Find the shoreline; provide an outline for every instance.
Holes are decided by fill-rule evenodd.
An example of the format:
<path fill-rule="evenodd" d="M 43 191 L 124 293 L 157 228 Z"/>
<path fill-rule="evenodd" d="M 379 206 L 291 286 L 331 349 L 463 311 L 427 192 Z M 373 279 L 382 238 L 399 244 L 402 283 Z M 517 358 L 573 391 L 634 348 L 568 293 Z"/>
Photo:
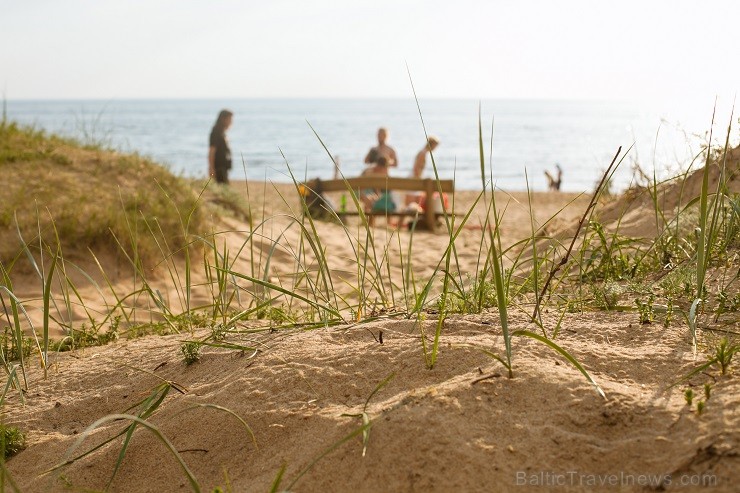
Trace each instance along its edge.
<path fill-rule="evenodd" d="M 390 132 L 389 143 L 397 152 L 403 175 L 410 174 L 413 160 L 425 140 L 416 104 L 364 102 L 338 104 L 271 99 L 252 102 L 234 101 L 192 101 L 189 106 L 181 102 L 150 100 L 137 103 L 99 103 L 51 102 L 47 104 L 17 103 L 10 117 L 84 140 L 91 136 L 113 143 L 113 148 L 138 151 L 168 165 L 176 173 L 196 179 L 205 175 L 207 150 L 206 138 L 213 119 L 222 106 L 234 106 L 235 122 L 229 133 L 230 145 L 236 158 L 234 176 L 241 174 L 238 156 L 244 155 L 250 178 L 263 179 L 265 174 L 287 182 L 287 170 L 280 149 L 299 177 L 308 168 L 307 178 L 331 176 L 333 166 L 326 152 L 306 123 L 310 122 L 333 156 L 338 155 L 348 176 L 362 172 L 362 159 L 373 144 L 378 126 L 387 126 Z M 625 147 L 635 140 L 636 146 L 629 160 L 642 156 L 656 156 L 647 165 L 655 164 L 659 177 L 668 168 L 691 160 L 684 136 L 662 129 L 658 147 L 654 149 L 655 133 L 664 115 L 645 117 L 642 106 L 625 114 L 622 106 L 616 105 L 613 111 L 596 106 L 584 113 L 584 105 L 560 101 L 528 103 L 524 101 L 485 105 L 483 109 L 484 132 L 489 135 L 491 117 L 496 116 L 493 162 L 497 182 L 505 189 L 522 190 L 526 188 L 524 169 L 528 170 L 532 189 L 547 190 L 543 172 L 560 162 L 565 172 L 564 191 L 586 192 L 593 188 L 601 168 L 607 166 L 618 145 Z M 431 132 L 442 140 L 435 153 L 440 174 L 451 180 L 457 168 L 457 181 L 472 190 L 480 186 L 480 165 L 478 151 L 478 105 L 464 102 L 456 104 L 442 100 L 422 104 L 422 112 Z M 615 189 L 624 189 L 629 185 L 630 173 L 625 168 L 614 176 Z M 700 118 L 696 124 L 683 126 L 700 134 L 707 126 Z M 484 136 L 485 157 L 488 162 L 488 137 Z M 173 134 L 166 131 L 174 123 L 178 131 Z M 623 130 L 631 125 L 632 133 Z"/>

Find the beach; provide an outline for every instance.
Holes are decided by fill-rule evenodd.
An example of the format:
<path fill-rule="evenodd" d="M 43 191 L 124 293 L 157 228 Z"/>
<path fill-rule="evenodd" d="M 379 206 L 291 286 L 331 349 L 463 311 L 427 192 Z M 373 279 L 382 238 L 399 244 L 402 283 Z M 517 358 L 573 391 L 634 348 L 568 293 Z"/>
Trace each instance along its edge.
<path fill-rule="evenodd" d="M 0 372 L 0 493 L 469 493 L 736 493 L 740 491 L 740 124 L 735 107 L 740 69 L 728 56 L 736 42 L 740 2 L 621 1 L 515 2 L 280 1 L 276 2 L 69 2 L 3 2 L 0 48 Z"/>
<path fill-rule="evenodd" d="M 16 392 L 7 394 L 3 422 L 22 425 L 27 433 L 27 448 L 5 464 L 21 491 L 62 491 L 66 484 L 98 490 L 107 487 L 121 449 L 122 436 L 63 468 L 48 471 L 126 429 L 129 422 L 119 414 L 137 414 L 146 398 L 162 399 L 146 421 L 168 441 L 138 427 L 109 491 L 169 491 L 190 489 L 189 474 L 204 491 L 265 491 L 278 482 L 277 491 L 461 491 L 734 491 L 737 484 L 740 394 L 736 377 L 712 374 L 712 396 L 702 414 L 686 404 L 683 385 L 671 386 L 705 358 L 694 353 L 686 322 L 642 324 L 636 311 L 603 311 L 545 303 L 541 328 L 531 322 L 532 295 L 511 302 L 506 319 L 510 332 L 527 331 L 551 337 L 586 369 L 598 388 L 560 353 L 530 337 L 512 337 L 512 375 L 489 354 L 505 354 L 501 315 L 494 307 L 475 313 L 446 313 L 440 330 L 438 358 L 430 369 L 428 348 L 439 325 L 439 306 L 433 303 L 411 317 L 403 279 L 410 273 L 421 282 L 437 275 L 431 289 L 436 294 L 443 288 L 440 272 L 450 235 L 384 227 L 382 217 L 371 231 L 379 267 L 361 272 L 368 232 L 356 221 L 345 225 L 316 221 L 312 227 L 299 228 L 300 202 L 292 185 L 253 182 L 230 185 L 252 203 L 251 223 L 230 216 L 213 220 L 217 250 L 231 253 L 229 272 L 252 272 L 255 261 L 267 287 L 288 286 L 303 274 L 321 291 L 321 271 L 331 275 L 334 291 L 316 298 L 353 305 L 363 284 L 364 311 L 342 310 L 343 322 L 321 323 L 318 307 L 284 296 L 262 320 L 246 317 L 232 325 L 223 339 L 213 338 L 214 329 L 195 326 L 173 335 L 152 335 L 51 355 L 46 379 L 37 356 L 26 363 L 29 388 L 22 405 Z M 591 199 L 585 194 L 496 192 L 504 265 L 513 265 L 516 243 L 536 230 L 566 241 Z M 486 212 L 480 191 L 459 191 L 454 195 L 455 211 L 473 210 L 455 242 L 460 283 L 479 270 Z M 149 280 L 150 287 L 171 305 L 181 297 L 180 286 L 162 266 Z M 202 269 L 192 268 L 192 307 L 213 304 L 212 284 Z M 208 341 L 193 364 L 183 362 L 183 341 Z M 98 289 L 80 285 L 78 289 L 90 307 L 100 303 Z M 324 271 L 305 241 L 318 238 L 327 265 Z M 14 289 L 31 300 L 37 283 L 18 284 L 31 277 L 19 276 Z M 110 280 L 121 293 L 135 288 L 134 281 L 124 275 Z M 702 348 L 709 348 L 720 335 L 704 331 Z M 105 272 L 126 271 L 112 257 Z M 260 231 L 247 251 L 244 238 L 254 229 Z M 642 208 L 642 221 L 654 219 Z M 29 302 L 31 318 L 40 315 Z M 298 294 L 311 295 L 306 285 Z M 240 295 L 260 291 L 254 286 Z M 244 297 L 238 305 L 252 306 Z"/>
<path fill-rule="evenodd" d="M 433 371 L 425 368 L 415 321 L 382 319 L 359 327 L 335 327 L 241 340 L 266 348 L 258 356 L 231 351 L 205 350 L 200 362 L 185 368 L 178 353 L 182 336 L 150 337 L 58 357 L 47 381 L 37 371 L 30 373 L 35 383 L 25 406 L 6 411 L 5 422 L 23 422 L 29 430 L 29 448 L 6 465 L 25 491 L 54 491 L 63 489 L 56 474 L 39 475 L 64 459 L 87 426 L 103 416 L 119 412 L 150 394 L 165 379 L 175 382 L 187 392 L 172 391 L 151 421 L 173 444 L 206 491 L 227 481 L 235 491 L 267 491 L 284 463 L 286 485 L 297 479 L 292 491 L 423 491 L 510 491 L 527 490 L 557 487 L 558 491 L 601 491 L 601 478 L 616 491 L 642 491 L 672 484 L 677 491 L 733 491 L 738 477 L 738 381 L 717 382 L 709 411 L 703 417 L 689 411 L 679 389 L 663 390 L 693 362 L 684 328 L 639 327 L 630 315 L 579 314 L 566 316 L 559 342 L 577 356 L 603 388 L 608 398 L 601 398 L 576 370 L 542 345 L 517 341 L 515 377 L 508 380 L 502 368 L 479 351 L 462 347 L 471 344 L 502 350 L 494 314 L 450 318 L 446 323 L 439 364 Z M 111 491 L 168 491 L 188 488 L 187 478 L 172 456 L 159 441 L 143 430 L 137 432 Z M 68 481 L 102 489 L 110 477 L 121 444 L 114 443 L 62 471 Z M 365 457 L 360 434 L 332 448 L 363 424 L 361 418 L 343 416 L 365 411 L 372 420 Z M 124 427 L 123 422 L 107 423 L 89 436 L 77 453 Z M 238 414 L 251 428 L 255 440 L 233 415 L 196 405 L 222 405 Z M 392 374 L 393 379 L 364 405 L 376 386 Z M 514 327 L 528 327 L 525 315 L 512 319 Z M 321 457 L 302 478 L 297 475 Z M 382 330 L 383 345 L 374 340 Z M 485 374 L 493 377 L 473 384 Z"/>
<path fill-rule="evenodd" d="M 151 156 L 177 174 L 193 178 L 205 177 L 205 140 L 219 110 L 226 107 L 234 112 L 234 124 L 229 136 L 235 162 L 231 178 L 291 183 L 290 172 L 298 179 L 330 178 L 333 171 L 332 156 L 338 160 L 345 176 L 357 176 L 363 169 L 363 158 L 375 143 L 378 127 L 388 128 L 390 145 L 397 151 L 400 165 L 391 175 L 405 177 L 410 175 L 416 153 L 423 148 L 427 133 L 442 140 L 434 154 L 441 178 L 455 179 L 459 189 L 481 188 L 478 125 L 482 126 L 486 161 L 492 155 L 496 185 L 506 190 L 525 190 L 546 190 L 545 170 L 552 172 L 557 162 L 564 170 L 563 190 L 571 192 L 591 191 L 619 145 L 633 148 L 613 179 L 614 190 L 625 190 L 632 180 L 632 164 L 638 164 L 649 171 L 654 168 L 659 177 L 670 177 L 677 166 L 686 166 L 700 150 L 713 113 L 710 99 L 704 105 L 666 106 L 656 101 L 552 100 L 527 99 L 511 100 L 466 98 L 444 99 L 420 97 L 418 103 L 411 97 L 384 99 L 342 98 L 314 99 L 272 98 L 268 99 L 226 98 L 215 99 L 13 100 L 7 101 L 8 115 L 13 120 L 93 144 L 98 143 Z M 717 121 L 725 121 L 731 108 L 719 104 Z M 435 177 L 428 162 L 426 177 Z M 671 163 L 671 170 L 663 169 L 663 163 Z"/>

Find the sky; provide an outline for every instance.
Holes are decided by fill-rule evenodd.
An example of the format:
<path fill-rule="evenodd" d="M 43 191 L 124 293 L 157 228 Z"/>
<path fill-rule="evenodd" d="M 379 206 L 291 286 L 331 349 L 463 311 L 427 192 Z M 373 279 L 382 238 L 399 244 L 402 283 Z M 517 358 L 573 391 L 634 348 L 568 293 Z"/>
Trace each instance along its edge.
<path fill-rule="evenodd" d="M 473 98 L 620 99 L 692 103 L 710 108 L 717 96 L 720 105 L 730 106 L 740 86 L 740 65 L 737 61 L 740 0 L 621 0 L 505 1 L 493 0 L 301 0 L 119 0 L 0 0 L 0 90 L 7 99 L 245 98 L 352 98 L 413 98 L 409 73 L 419 98 Z"/>

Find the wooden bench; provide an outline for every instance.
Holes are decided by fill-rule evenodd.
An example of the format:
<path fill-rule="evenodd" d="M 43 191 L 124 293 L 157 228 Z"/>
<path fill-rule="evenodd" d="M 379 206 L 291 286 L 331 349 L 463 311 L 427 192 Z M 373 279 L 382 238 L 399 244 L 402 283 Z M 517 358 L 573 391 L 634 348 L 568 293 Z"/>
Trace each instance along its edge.
<path fill-rule="evenodd" d="M 410 178 L 406 178 L 375 176 L 362 176 L 352 178 L 329 180 L 313 179 L 302 185 L 320 194 L 326 192 L 347 192 L 351 190 L 359 197 L 362 190 L 372 189 L 387 191 L 426 192 L 427 206 L 421 215 L 428 229 L 432 231 L 436 230 L 436 217 L 445 216 L 445 212 L 435 212 L 435 204 L 430 203 L 429 197 L 433 197 L 435 192 L 454 193 L 454 180 L 441 180 Z M 403 204 L 396 204 L 398 210 L 391 212 L 382 211 L 364 212 L 371 220 L 373 216 L 414 216 L 417 212 L 402 212 Z M 345 216 L 359 215 L 359 212 L 340 211 L 336 210 L 340 217 Z M 352 200 L 348 197 L 348 205 L 352 205 Z M 446 213 L 451 214 L 452 210 Z"/>

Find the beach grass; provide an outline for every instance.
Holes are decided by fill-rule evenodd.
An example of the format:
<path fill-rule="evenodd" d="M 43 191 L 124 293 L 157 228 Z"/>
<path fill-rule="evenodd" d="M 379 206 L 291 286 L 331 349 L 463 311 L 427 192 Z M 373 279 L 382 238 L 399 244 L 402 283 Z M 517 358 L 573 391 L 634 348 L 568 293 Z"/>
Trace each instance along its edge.
<path fill-rule="evenodd" d="M 414 267 L 414 248 L 430 233 L 382 231 L 370 225 L 355 190 L 345 190 L 360 215 L 356 223 L 342 222 L 335 210 L 327 210 L 335 232 L 352 247 L 351 272 L 340 274 L 324 233 L 326 225 L 308 211 L 300 181 L 291 174 L 295 193 L 276 191 L 287 212 L 269 216 L 265 198 L 260 204 L 246 201 L 232 189 L 177 178 L 145 158 L 76 143 L 4 122 L 0 128 L 0 167 L 19 177 L 1 191 L 0 293 L 7 330 L 1 360 L 7 376 L 2 405 L 12 390 L 20 399 L 35 384 L 26 377 L 30 357 L 38 355 L 46 379 L 52 352 L 110 342 L 119 337 L 152 333 L 181 334 L 183 363 L 197 367 L 202 347 L 257 357 L 266 348 L 242 338 L 255 332 L 286 333 L 341 326 L 351 330 L 381 319 L 416 320 L 421 361 L 432 372 L 445 355 L 445 324 L 458 313 L 494 313 L 502 344 L 477 348 L 514 377 L 516 341 L 527 339 L 546 346 L 578 370 L 602 397 L 606 395 L 587 368 L 556 339 L 565 313 L 584 309 L 633 311 L 641 324 L 651 323 L 660 303 L 685 316 L 695 352 L 700 347 L 702 326 L 731 327 L 738 311 L 738 275 L 727 274 L 738 265 L 739 198 L 727 185 L 737 171 L 726 167 L 727 143 L 723 153 L 707 147 L 700 192 L 672 211 L 662 209 L 658 197 L 669 187 L 685 189 L 689 174 L 647 187 L 656 227 L 653 238 L 666 240 L 664 245 L 620 234 L 627 206 L 606 226 L 598 221 L 605 187 L 624 154 L 618 150 L 577 223 L 559 239 L 544 230 L 550 222 L 536 223 L 528 188 L 530 235 L 505 245 L 500 225 L 508 210 L 497 203 L 495 158 L 486 155 L 483 125 L 479 116 L 478 137 L 482 190 L 466 209 L 444 216 L 444 249 L 437 265 L 422 277 Z M 125 437 L 107 487 L 111 485 L 138 426 L 151 432 L 177 462 L 194 492 L 202 488 L 184 459 L 160 429 L 148 420 L 178 385 L 163 381 L 143 400 L 125 412 L 108 415 L 89 425 L 54 471 L 83 459 L 112 438 L 76 456 L 75 452 L 99 427 L 121 420 L 129 423 L 116 437 Z M 364 457 L 370 438 L 369 402 L 393 377 L 393 373 L 377 385 L 355 417 L 363 423 L 333 443 L 303 469 L 291 472 L 290 490 L 317 461 L 359 435 Z M 463 272 L 457 244 L 473 220 L 480 224 L 475 272 Z M 709 360 L 681 381 L 687 381 L 714 365 L 727 374 L 738 346 L 729 332 Z M 39 298 L 21 296 L 12 279 L 23 274 L 37 278 Z M 525 328 L 509 326 L 512 311 L 527 312 L 531 323 Z M 544 325 L 542 311 L 544 306 L 554 307 L 559 315 L 555 327 Z M 248 223 L 244 230 L 231 230 L 217 219 L 225 215 Z M 200 404 L 235 416 L 256 443 L 251 427 L 233 411 L 214 404 Z M 693 213 L 699 220 L 697 232 L 678 227 Z M 105 301 L 94 306 L 82 292 L 84 284 Z M 293 275 L 275 275 L 275 263 L 291 264 Z M 651 301 L 633 307 L 624 300 L 637 294 Z M 285 480 L 286 466 L 282 466 L 272 486 L 275 492 Z M 710 174 L 718 173 L 716 189 L 709 192 Z M 195 330 L 210 328 L 207 336 L 195 340 Z M 35 307 L 42 314 L 40 324 L 28 313 Z M 173 288 L 174 298 L 162 292 L 163 282 Z M 55 329 L 65 333 L 61 341 L 51 338 Z M 433 334 L 425 333 L 426 321 L 434 322 Z M 438 183 L 440 175 L 432 153 L 432 167 Z M 333 154 L 317 134 L 330 159 Z M 474 214 L 480 202 L 484 215 Z"/>

